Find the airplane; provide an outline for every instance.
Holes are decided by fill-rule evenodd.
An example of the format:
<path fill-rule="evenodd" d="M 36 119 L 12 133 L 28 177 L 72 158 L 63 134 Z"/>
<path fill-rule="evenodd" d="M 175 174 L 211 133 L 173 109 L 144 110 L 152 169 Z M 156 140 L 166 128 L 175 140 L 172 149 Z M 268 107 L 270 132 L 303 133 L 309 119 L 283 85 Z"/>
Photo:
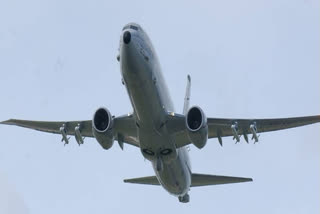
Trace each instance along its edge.
<path fill-rule="evenodd" d="M 240 142 L 241 135 L 248 144 L 250 135 L 255 144 L 259 141 L 259 133 L 279 130 L 302 126 L 320 122 L 320 115 L 303 117 L 268 119 L 247 119 L 207 118 L 203 110 L 198 106 L 189 107 L 191 90 L 191 77 L 187 75 L 187 83 L 183 109 L 182 113 L 176 113 L 161 71 L 159 61 L 150 39 L 141 26 L 135 23 L 129 23 L 123 27 L 120 39 L 119 53 L 116 59 L 119 61 L 122 78 L 122 83 L 126 88 L 133 108 L 133 112 L 125 115 L 116 117 L 112 115 L 108 109 L 103 107 L 97 109 L 94 114 L 92 120 L 78 121 L 37 121 L 12 119 L 1 122 L 1 124 L 14 125 L 50 133 L 61 134 L 63 143 L 68 144 L 70 136 L 75 136 L 76 141 L 79 145 L 84 144 L 84 137 L 95 138 L 103 149 L 109 150 L 116 140 L 122 150 L 125 143 L 139 148 L 144 158 L 150 161 L 155 172 L 155 176 L 142 177 L 123 180 L 127 183 L 154 185 L 162 186 L 168 192 L 178 198 L 180 202 L 187 203 L 190 199 L 189 192 L 191 187 L 247 182 L 251 182 L 253 178 L 236 177 L 193 173 L 189 159 L 188 146 L 192 144 L 199 149 L 204 148 L 208 139 L 217 138 L 220 145 L 224 145 L 221 138 L 231 136 L 236 142 Z"/>

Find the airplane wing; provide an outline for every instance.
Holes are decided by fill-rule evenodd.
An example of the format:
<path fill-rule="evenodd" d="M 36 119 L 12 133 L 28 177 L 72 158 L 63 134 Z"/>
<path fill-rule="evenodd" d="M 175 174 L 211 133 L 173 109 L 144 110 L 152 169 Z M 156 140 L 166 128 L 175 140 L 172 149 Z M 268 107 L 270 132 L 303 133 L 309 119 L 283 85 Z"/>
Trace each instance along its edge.
<path fill-rule="evenodd" d="M 320 122 L 320 115 L 315 116 L 299 117 L 288 118 L 268 119 L 235 119 L 213 118 L 207 118 L 208 130 L 208 138 L 218 138 L 220 144 L 222 145 L 222 137 L 233 136 L 238 141 L 240 140 L 240 136 L 243 136 L 246 141 L 248 141 L 248 135 L 251 134 L 256 143 L 258 141 L 259 133 L 266 132 L 274 131 L 292 128 L 311 124 Z M 185 146 L 191 143 L 189 139 L 183 115 L 176 115 L 174 116 L 170 116 L 170 118 L 175 127 L 175 129 L 173 133 L 173 137 L 177 148 Z"/>
<path fill-rule="evenodd" d="M 291 128 L 307 125 L 320 122 L 320 115 L 318 116 L 301 117 L 272 119 L 234 119 L 212 118 L 207 118 L 208 130 L 208 138 L 218 138 L 220 144 L 222 145 L 222 137 L 232 136 L 236 137 L 244 136 L 245 140 L 248 141 L 248 135 L 251 134 L 256 143 L 258 140 L 258 134 L 264 132 L 274 131 Z M 75 136 L 76 139 L 79 144 L 83 143 L 82 137 L 94 137 L 92 133 L 92 120 L 76 121 L 35 121 L 11 119 L 6 121 L 0 122 L 0 124 L 14 125 L 50 133 L 58 134 L 62 134 L 64 141 L 68 143 L 67 135 Z M 139 143 L 134 119 L 130 116 L 124 115 L 126 116 L 115 117 L 114 120 L 114 132 L 113 132 L 115 140 L 118 140 L 118 136 L 121 136 L 123 142 L 134 146 L 139 147 Z M 167 127 L 172 136 L 177 148 L 185 146 L 191 143 L 188 137 L 188 132 L 186 128 L 184 115 L 168 113 Z M 77 133 L 77 127 L 81 138 L 80 142 Z M 65 136 L 61 133 L 64 132 Z M 234 132 L 236 129 L 236 135 Z"/>
<path fill-rule="evenodd" d="M 275 131 L 302 126 L 320 122 L 320 116 L 309 116 L 307 117 L 296 117 L 290 118 L 268 119 L 228 119 L 208 118 L 209 139 L 210 138 L 230 136 L 233 136 L 233 133 L 231 127 L 234 123 L 238 125 L 238 134 L 241 135 L 248 134 L 252 134 L 251 125 L 254 125 L 257 133 Z"/>
<path fill-rule="evenodd" d="M 23 120 L 11 119 L 6 121 L 0 122 L 0 124 L 13 125 L 19 126 L 21 127 L 33 129 L 39 131 L 57 134 L 62 134 L 63 140 L 68 144 L 68 139 L 66 136 L 70 135 L 75 136 L 77 141 L 79 144 L 83 143 L 83 137 L 94 137 L 92 131 L 92 120 L 74 121 L 37 121 Z M 125 143 L 138 147 L 139 147 L 139 143 L 136 135 L 136 128 L 134 120 L 130 114 L 130 116 L 124 115 L 126 116 L 115 117 L 114 120 L 114 128 L 113 126 L 115 140 L 118 140 L 118 135 L 123 137 L 122 141 Z"/>

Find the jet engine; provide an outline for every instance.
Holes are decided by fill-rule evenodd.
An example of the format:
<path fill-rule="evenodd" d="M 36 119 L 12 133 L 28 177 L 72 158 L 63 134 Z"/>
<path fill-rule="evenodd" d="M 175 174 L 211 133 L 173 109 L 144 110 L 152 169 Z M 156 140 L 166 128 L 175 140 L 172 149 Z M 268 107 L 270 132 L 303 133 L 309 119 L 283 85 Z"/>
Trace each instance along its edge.
<path fill-rule="evenodd" d="M 108 149 L 113 145 L 114 139 L 112 131 L 113 123 L 113 119 L 109 111 L 105 108 L 99 108 L 94 114 L 92 122 L 92 128 L 93 134 L 96 139 L 103 148 L 107 150 Z"/>
<path fill-rule="evenodd" d="M 188 131 L 188 136 L 190 140 L 196 147 L 200 149 L 204 147 L 206 144 L 208 137 L 208 130 L 207 119 L 204 113 L 200 107 L 195 106 L 191 108 L 187 111 L 186 118 L 186 124 Z"/>

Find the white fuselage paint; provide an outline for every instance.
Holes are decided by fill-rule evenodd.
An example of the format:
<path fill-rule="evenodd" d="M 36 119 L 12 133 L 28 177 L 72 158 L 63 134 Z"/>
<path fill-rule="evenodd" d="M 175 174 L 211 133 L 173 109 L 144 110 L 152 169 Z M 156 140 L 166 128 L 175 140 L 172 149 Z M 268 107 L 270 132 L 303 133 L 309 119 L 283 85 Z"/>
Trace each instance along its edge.
<path fill-rule="evenodd" d="M 149 38 L 140 26 L 138 30 L 130 29 L 123 30 L 120 40 L 120 62 L 122 78 L 125 85 L 132 105 L 134 110 L 134 115 L 137 125 L 138 136 L 140 144 L 140 148 L 143 156 L 151 162 L 159 182 L 168 192 L 176 196 L 183 196 L 188 193 L 191 183 L 191 168 L 187 149 L 185 147 L 176 149 L 171 137 L 167 130 L 165 123 L 168 112 L 174 112 L 174 108 L 164 80 L 156 54 Z M 123 41 L 123 34 L 127 31 L 131 32 L 131 40 L 127 45 Z M 167 156 L 160 153 L 166 149 L 171 149 L 173 152 Z M 157 161 L 160 161 L 161 170 L 157 169 Z M 143 151 L 145 149 L 152 152 L 151 155 Z"/>

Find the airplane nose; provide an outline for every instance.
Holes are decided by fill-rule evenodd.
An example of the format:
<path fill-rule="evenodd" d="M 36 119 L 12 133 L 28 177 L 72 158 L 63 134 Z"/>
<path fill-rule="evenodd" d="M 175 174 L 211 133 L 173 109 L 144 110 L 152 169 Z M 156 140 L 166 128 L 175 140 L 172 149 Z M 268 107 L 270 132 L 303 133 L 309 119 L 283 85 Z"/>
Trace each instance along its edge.
<path fill-rule="evenodd" d="M 129 44 L 129 43 L 131 40 L 131 33 L 129 31 L 125 31 L 127 32 L 124 32 L 123 36 L 123 40 L 125 44 Z"/>

